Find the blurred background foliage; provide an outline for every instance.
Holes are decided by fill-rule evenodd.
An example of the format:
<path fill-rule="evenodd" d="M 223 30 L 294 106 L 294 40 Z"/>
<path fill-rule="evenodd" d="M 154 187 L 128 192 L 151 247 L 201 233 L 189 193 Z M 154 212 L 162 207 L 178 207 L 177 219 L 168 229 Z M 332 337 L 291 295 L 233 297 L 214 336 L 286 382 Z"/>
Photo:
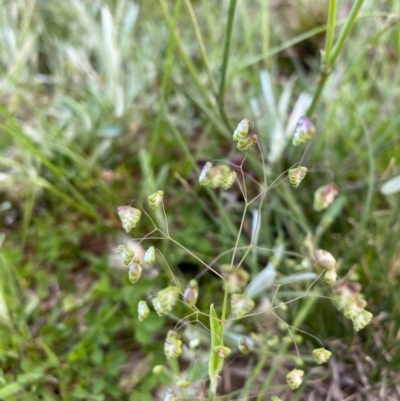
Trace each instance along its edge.
<path fill-rule="evenodd" d="M 302 152 L 286 144 L 299 117 L 309 106 L 319 78 L 328 9 L 327 1 L 293 0 L 237 1 L 222 100 L 220 85 L 229 0 L 132 1 L 128 0 L 4 0 L 0 1 L 0 221 L 2 244 L 0 258 L 0 400 L 154 400 L 157 389 L 169 378 L 150 375 L 153 366 L 164 361 L 162 350 L 166 330 L 175 324 L 172 320 L 153 316 L 138 325 L 136 303 L 166 286 L 169 279 L 164 269 L 150 273 L 133 288 L 115 256 L 115 245 L 125 242 L 115 208 L 134 199 L 143 203 L 156 189 L 164 189 L 169 226 L 175 238 L 207 261 L 233 245 L 243 203 L 238 190 L 225 193 L 207 191 L 197 185 L 198 170 L 209 160 L 222 159 L 240 164 L 241 156 L 230 140 L 233 129 L 244 116 L 253 120 L 265 152 L 271 181 L 299 160 Z M 365 3 L 312 117 L 318 130 L 305 162 L 311 170 L 300 189 L 293 191 L 284 179 L 267 195 L 258 242 L 269 249 L 282 242 L 287 250 L 301 252 L 306 234 L 320 231 L 320 246 L 343 260 L 339 274 L 357 278 L 376 318 L 359 335 L 328 300 L 314 303 L 301 328 L 324 340 L 335 343 L 336 372 L 349 377 L 341 389 L 343 396 L 359 392 L 374 401 L 382 391 L 399 386 L 400 256 L 399 192 L 386 196 L 379 193 L 382 182 L 399 175 L 400 139 L 400 67 L 400 0 L 378 0 Z M 327 228 L 312 207 L 312 193 L 333 178 L 342 195 Z M 166 242 L 157 243 L 178 277 L 184 282 L 202 271 L 198 263 Z M 221 282 L 206 274 L 200 281 L 202 307 L 206 307 L 217 298 Z M 253 276 L 269 262 L 269 255 L 258 255 L 248 263 Z M 342 26 L 354 2 L 339 0 L 338 27 Z M 254 156 L 245 161 L 248 173 L 260 180 L 261 165 Z M 284 258 L 277 272 L 280 277 L 293 273 L 293 261 Z M 144 218 L 132 236 L 141 237 L 153 227 Z M 288 307 L 288 322 L 301 311 L 301 304 Z M 238 366 L 251 376 L 252 358 Z M 245 322 L 251 330 L 263 323 L 254 319 Z M 248 237 L 251 231 L 251 214 L 243 227 Z M 332 373 L 327 369 L 323 386 L 329 387 Z M 303 291 L 302 285 L 295 283 L 291 291 Z"/>

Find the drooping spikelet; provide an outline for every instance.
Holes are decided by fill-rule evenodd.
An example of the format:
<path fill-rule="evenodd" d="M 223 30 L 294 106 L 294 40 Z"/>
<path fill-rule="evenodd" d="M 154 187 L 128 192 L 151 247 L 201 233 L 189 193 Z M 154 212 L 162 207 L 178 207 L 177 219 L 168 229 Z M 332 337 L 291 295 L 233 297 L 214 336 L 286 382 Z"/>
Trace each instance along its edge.
<path fill-rule="evenodd" d="M 128 233 L 136 226 L 140 219 L 141 215 L 141 211 L 138 209 L 134 208 L 130 206 L 121 206 L 119 207 L 118 208 L 118 214 L 122 223 L 124 230 Z"/>
<path fill-rule="evenodd" d="M 299 167 L 292 169 L 290 169 L 288 173 L 289 179 L 290 184 L 294 187 L 298 187 L 301 182 L 304 178 L 308 170 L 307 167 L 299 166 Z"/>

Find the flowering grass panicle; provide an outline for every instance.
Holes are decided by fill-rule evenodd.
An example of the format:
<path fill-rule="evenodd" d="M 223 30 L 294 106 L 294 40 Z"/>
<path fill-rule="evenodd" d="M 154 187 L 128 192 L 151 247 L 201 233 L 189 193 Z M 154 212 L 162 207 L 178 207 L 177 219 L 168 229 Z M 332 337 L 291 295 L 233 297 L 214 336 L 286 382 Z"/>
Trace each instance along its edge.
<path fill-rule="evenodd" d="M 299 366 L 304 366 L 298 348 L 304 337 L 292 332 L 292 326 L 284 320 L 291 303 L 282 301 L 278 286 L 271 305 L 263 313 L 269 312 L 277 317 L 279 327 L 286 332 L 281 339 L 276 335 L 275 340 L 261 341 L 262 333 L 243 333 L 247 326 L 243 322 L 237 347 L 233 350 L 229 343 L 229 334 L 237 336 L 235 323 L 244 319 L 257 319 L 259 312 L 255 309 L 260 291 L 254 294 L 253 286 L 264 286 L 264 277 L 271 263 L 279 263 L 279 258 L 274 253 L 270 256 L 267 268 L 257 275 L 249 269 L 249 265 L 259 262 L 255 249 L 255 237 L 263 222 L 257 220 L 247 246 L 244 231 L 250 205 L 258 203 L 256 216 L 261 216 L 265 196 L 272 186 L 267 185 L 266 169 L 263 169 L 263 183 L 258 183 L 259 194 L 249 201 L 247 187 L 249 181 L 241 163 L 233 169 L 222 162 L 207 162 L 200 173 L 199 185 L 210 187 L 216 191 L 227 190 L 236 184 L 245 201 L 244 210 L 236 239 L 231 249 L 223 250 L 210 261 L 202 261 L 196 253 L 174 239 L 168 228 L 168 221 L 164 205 L 164 191 L 158 191 L 148 197 L 150 209 L 160 208 L 165 218 L 166 233 L 150 218 L 158 237 L 169 241 L 204 267 L 206 272 L 210 272 L 220 280 L 221 293 L 214 294 L 220 305 L 205 302 L 207 310 L 198 309 L 204 306 L 204 298 L 199 302 L 199 280 L 203 273 L 189 280 L 185 288 L 182 284 L 183 278 L 161 253 L 160 264 L 166 266 L 170 278 L 174 283 L 158 291 L 150 300 L 158 316 L 168 316 L 177 325 L 168 331 L 164 344 L 164 356 L 170 360 L 180 358 L 185 347 L 192 354 L 203 352 L 203 345 L 208 346 L 209 401 L 213 401 L 217 398 L 218 381 L 226 359 L 236 353 L 246 355 L 260 348 L 267 350 L 279 346 L 289 347 L 294 344 L 298 354 L 295 359 Z M 313 277 L 317 277 L 304 292 L 305 296 L 323 274 L 324 291 L 334 292 L 337 305 L 347 319 L 351 319 L 355 330 L 361 330 L 372 320 L 372 314 L 364 309 L 368 305 L 359 292 L 359 287 L 344 284 L 338 277 L 338 262 L 328 250 L 315 248 L 312 237 L 307 235 L 305 243 L 310 251 L 310 256 L 299 254 L 302 269 L 314 269 Z M 238 149 L 247 151 L 255 145 L 264 164 L 262 148 L 252 122 L 248 119 L 242 119 L 232 137 L 238 144 Z M 118 253 L 129 268 L 129 280 L 135 284 L 142 275 L 142 262 L 129 247 L 122 245 L 118 249 Z M 338 191 L 335 183 L 319 187 L 314 196 L 314 210 L 319 211 L 325 209 L 334 201 Z M 301 117 L 292 142 L 296 146 L 310 140 L 316 131 L 309 118 Z M 117 209 L 124 228 L 128 232 L 138 224 L 142 211 L 128 206 Z M 309 170 L 301 165 L 289 170 L 288 182 L 297 189 Z M 304 370 L 296 368 L 286 375 L 286 381 L 290 389 L 294 391 L 303 383 Z M 322 364 L 328 361 L 332 353 L 324 348 L 316 348 L 311 352 L 316 364 Z M 175 377 L 177 372 L 171 373 L 175 378 L 176 392 L 192 387 L 192 378 Z M 150 309 L 146 301 L 141 300 L 138 305 L 138 318 L 141 323 L 150 315 Z M 145 253 L 143 260 L 145 267 L 156 263 L 155 246 L 150 246 Z M 197 336 L 188 340 L 182 335 L 185 326 L 198 324 L 196 333 L 203 337 L 202 342 Z M 165 399 L 176 400 L 175 391 L 167 390 Z M 163 365 L 156 365 L 152 371 L 158 376 L 164 369 Z M 288 261 L 293 260 L 293 253 L 288 252 Z M 266 254 L 272 250 L 259 247 Z M 209 340 L 204 343 L 204 335 L 209 336 Z M 151 240 L 146 236 L 140 241 Z M 253 254 L 253 260 L 248 258 Z"/>

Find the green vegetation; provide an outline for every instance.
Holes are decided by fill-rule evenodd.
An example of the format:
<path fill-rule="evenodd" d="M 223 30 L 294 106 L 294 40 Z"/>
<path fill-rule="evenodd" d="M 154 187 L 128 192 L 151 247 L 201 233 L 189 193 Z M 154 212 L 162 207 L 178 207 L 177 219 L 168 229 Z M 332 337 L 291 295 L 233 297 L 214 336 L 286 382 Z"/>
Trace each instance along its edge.
<path fill-rule="evenodd" d="M 164 0 L 135 2 L 128 0 L 2 0 L 0 14 L 0 399 L 15 401 L 57 400 L 132 401 L 162 400 L 169 387 L 180 399 L 269 400 L 274 395 L 286 400 L 324 399 L 329 391 L 338 401 L 357 393 L 368 399 L 398 399 L 400 304 L 400 195 L 395 181 L 380 190 L 386 181 L 399 176 L 400 135 L 400 70 L 398 65 L 400 42 L 400 1 L 309 1 Z M 315 277 L 322 273 L 314 263 L 312 249 L 327 249 L 338 260 L 337 277 L 361 292 L 374 316 L 368 326 L 358 332 L 332 301 L 333 291 L 322 278 L 314 285 Z M 252 281 L 261 271 L 266 275 L 252 316 L 230 322 L 220 275 L 229 274 L 229 268 L 240 263 Z M 189 310 L 180 300 L 169 313 L 159 316 L 153 311 L 139 323 L 138 304 L 177 283 L 184 289 L 195 277 L 198 283 L 198 314 L 183 320 Z M 227 191 L 199 185 L 199 173 L 208 160 L 215 165 L 243 165 L 249 199 L 262 195 L 250 205 L 236 183 Z M 142 277 L 133 286 L 116 248 L 128 242 L 138 256 L 152 245 L 158 250 L 154 267 L 143 269 Z M 148 211 L 129 235 L 135 238 L 151 237 L 139 245 L 125 237 L 116 209 L 128 204 Z M 258 145 L 241 153 L 231 136 L 244 116 L 253 121 Z M 300 116 L 306 115 L 315 123 L 315 133 L 308 143 L 294 148 L 291 140 Z M 339 194 L 329 208 L 316 212 L 312 200 L 317 189 L 334 182 Z M 179 354 L 180 341 L 168 332 L 175 329 L 182 333 L 184 357 L 166 362 L 163 342 L 169 336 L 172 354 Z M 299 188 L 291 188 L 286 172 L 298 164 L 309 169 Z M 316 366 L 311 351 L 324 358 L 319 341 L 334 354 L 328 364 Z M 210 353 L 211 342 L 224 355 L 224 345 L 232 350 L 221 373 L 219 358 Z M 163 189 L 163 203 L 149 210 L 147 197 Z M 236 250 L 213 263 L 216 275 L 203 267 L 229 248 Z M 189 350 L 189 338 L 201 342 L 196 351 Z M 292 382 L 289 391 L 284 378 L 292 370 Z M 248 290 L 260 291 L 254 279 Z M 170 240 L 155 232 L 153 222 Z M 258 313 L 274 305 L 274 313 Z M 298 372 L 306 372 L 300 386 Z M 258 247 L 248 248 L 253 238 Z M 224 342 L 216 333 L 224 332 Z"/>

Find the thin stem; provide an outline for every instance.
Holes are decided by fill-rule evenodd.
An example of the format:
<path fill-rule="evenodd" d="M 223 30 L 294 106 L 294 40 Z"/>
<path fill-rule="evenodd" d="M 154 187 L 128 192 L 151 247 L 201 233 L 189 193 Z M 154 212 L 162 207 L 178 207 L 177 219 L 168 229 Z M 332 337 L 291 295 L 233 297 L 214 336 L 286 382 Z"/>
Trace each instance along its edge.
<path fill-rule="evenodd" d="M 175 285 L 179 290 L 180 293 L 182 293 L 179 283 L 176 278 L 169 264 L 163 254 L 159 249 L 156 249 L 161 256 L 164 261 L 166 264 L 171 275 L 173 280 L 174 280 L 175 284 Z"/>
<path fill-rule="evenodd" d="M 238 247 L 241 235 L 242 230 L 244 225 L 245 218 L 247 211 L 248 205 L 247 202 L 244 208 L 243 214 L 239 230 L 236 240 L 236 241 L 233 254 L 232 255 L 231 263 L 231 267 L 233 267 L 234 261 Z"/>
<path fill-rule="evenodd" d="M 328 49 L 330 53 L 329 58 L 325 55 L 326 61 L 322 70 L 319 83 L 316 90 L 311 104 L 306 114 L 310 118 L 314 112 L 328 78 L 337 59 L 342 51 L 347 38 L 356 20 L 364 0 L 356 0 L 350 13 L 342 29 L 338 39 L 330 52 L 331 43 L 328 42 L 333 40 L 332 39 L 335 22 L 331 10 L 332 4 L 330 4 L 328 27 L 328 31 L 326 39 L 325 50 Z"/>
<path fill-rule="evenodd" d="M 181 248 L 190 255 L 198 261 L 208 269 L 218 276 L 223 280 L 225 280 L 223 276 L 198 257 L 192 252 L 184 246 L 177 241 L 175 240 L 171 237 L 160 231 L 166 238 L 170 240 L 175 244 Z"/>
<path fill-rule="evenodd" d="M 161 202 L 163 215 L 164 216 L 166 229 L 168 238 L 169 236 L 169 229 L 167 216 L 165 210 L 164 203 L 163 201 Z"/>
<path fill-rule="evenodd" d="M 209 78 L 214 95 L 218 95 L 218 88 L 211 69 L 207 54 L 202 37 L 202 35 L 190 0 L 184 0 L 189 12 L 195 32 L 196 38 L 200 49 L 200 53 L 204 63 L 207 74 Z"/>
<path fill-rule="evenodd" d="M 325 46 L 324 57 L 326 63 L 330 59 L 330 55 L 333 43 L 335 29 L 335 25 L 337 6 L 337 0 L 330 0 L 329 6 L 328 21 L 326 37 Z"/>
<path fill-rule="evenodd" d="M 238 270 L 242 264 L 247 256 L 251 249 L 255 249 L 251 244 L 247 249 L 245 253 L 236 267 Z"/>
<path fill-rule="evenodd" d="M 228 19 L 227 23 L 225 41 L 223 58 L 221 68 L 221 76 L 219 88 L 218 99 L 218 105 L 221 116 L 229 128 L 230 125 L 225 113 L 224 108 L 225 83 L 228 64 L 231 38 L 232 34 L 233 24 L 237 0 L 230 0 L 228 12 Z"/>
<path fill-rule="evenodd" d="M 324 87 L 326 82 L 329 75 L 328 71 L 323 71 L 321 74 L 320 80 L 318 84 L 317 88 L 314 94 L 312 102 L 306 114 L 309 118 L 312 116 L 315 110 L 317 104 L 321 96 Z"/>
<path fill-rule="evenodd" d="M 359 12 L 365 0 L 356 0 L 343 28 L 340 34 L 338 39 L 333 48 L 330 57 L 329 62 L 330 68 L 334 65 L 342 50 L 348 36 L 357 18 Z"/>
<path fill-rule="evenodd" d="M 223 339 L 224 331 L 224 327 L 226 319 L 226 315 L 228 299 L 228 291 L 229 290 L 225 289 L 224 294 L 223 307 L 221 317 L 222 333 L 222 337 Z"/>

